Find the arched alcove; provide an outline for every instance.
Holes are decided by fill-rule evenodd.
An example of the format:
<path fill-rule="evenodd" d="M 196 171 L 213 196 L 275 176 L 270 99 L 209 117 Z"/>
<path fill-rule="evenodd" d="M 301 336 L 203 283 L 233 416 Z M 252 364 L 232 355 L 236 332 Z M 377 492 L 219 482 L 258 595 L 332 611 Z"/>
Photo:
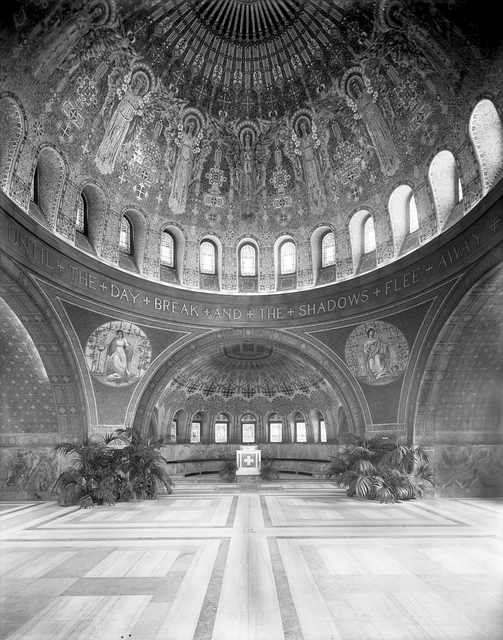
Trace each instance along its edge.
<path fill-rule="evenodd" d="M 26 123 L 22 113 L 21 108 L 12 95 L 0 93 L 0 187 L 5 193 L 10 193 L 14 168 L 20 153 L 22 145 L 26 136 Z"/>
<path fill-rule="evenodd" d="M 478 161 L 482 185 L 483 195 L 491 188 L 495 180 L 500 174 L 503 164 L 503 127 L 498 113 L 492 101 L 488 99 L 483 99 L 478 102 L 472 112 L 469 123 L 469 135 Z"/>
<path fill-rule="evenodd" d="M 63 194 L 67 172 L 65 163 L 59 151 L 51 146 L 45 146 L 40 149 L 34 171 L 35 190 L 34 201 L 51 226 L 55 224 L 62 201 Z"/>

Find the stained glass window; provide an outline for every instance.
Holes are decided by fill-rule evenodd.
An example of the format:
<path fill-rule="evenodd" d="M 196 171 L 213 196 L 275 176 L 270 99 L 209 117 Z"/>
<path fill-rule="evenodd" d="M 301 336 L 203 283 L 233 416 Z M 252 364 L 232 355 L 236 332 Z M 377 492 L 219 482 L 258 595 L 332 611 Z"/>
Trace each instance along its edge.
<path fill-rule="evenodd" d="M 80 233 L 85 233 L 85 228 L 87 208 L 87 203 L 84 195 L 81 193 L 79 197 L 77 202 L 76 221 L 75 220 L 76 230 Z"/>
<path fill-rule="evenodd" d="M 323 236 L 322 245 L 322 267 L 326 267 L 331 266 L 335 264 L 335 238 L 333 232 L 329 232 Z"/>
<path fill-rule="evenodd" d="M 369 216 L 366 220 L 364 226 L 364 253 L 366 254 L 371 252 L 376 249 L 376 242 L 375 237 L 374 222 L 372 216 Z"/>
<path fill-rule="evenodd" d="M 171 424 L 171 432 L 170 434 L 171 438 L 171 442 L 176 442 L 177 432 L 177 420 L 173 420 Z"/>
<path fill-rule="evenodd" d="M 242 443 L 255 443 L 255 432 L 256 424 L 255 420 L 252 415 L 248 415 L 243 417 L 242 422 Z"/>
<path fill-rule="evenodd" d="M 303 418 L 299 417 L 301 418 L 296 419 L 295 423 L 296 435 L 296 442 L 303 443 L 307 442 L 307 437 L 306 424 Z"/>
<path fill-rule="evenodd" d="M 274 416 L 270 418 L 269 427 L 269 433 L 270 439 L 269 437 L 271 443 L 282 443 L 282 423 L 278 416 Z"/>
<path fill-rule="evenodd" d="M 122 216 L 119 243 L 119 249 L 125 253 L 131 254 L 131 224 L 126 216 Z"/>
<path fill-rule="evenodd" d="M 172 268 L 175 266 L 174 261 L 174 240 L 170 233 L 165 230 L 161 235 L 161 239 L 160 260 L 162 264 Z"/>
<path fill-rule="evenodd" d="M 280 271 L 281 275 L 292 274 L 296 272 L 296 247 L 294 243 L 289 240 L 281 245 L 280 254 Z"/>
<path fill-rule="evenodd" d="M 326 425 L 324 419 L 320 419 L 320 442 L 324 443 L 328 442 L 327 441 Z"/>
<path fill-rule="evenodd" d="M 414 196 L 412 195 L 409 202 L 409 233 L 415 232 L 419 227 L 417 209 Z"/>
<path fill-rule="evenodd" d="M 200 443 L 201 437 L 201 422 L 199 421 L 194 420 L 191 425 L 191 435 L 190 442 L 193 443 Z"/>
<path fill-rule="evenodd" d="M 463 192 L 461 180 L 458 177 L 458 203 L 462 201 L 463 199 Z"/>
<path fill-rule="evenodd" d="M 204 274 L 214 275 L 216 272 L 216 252 L 215 247 L 212 242 L 207 241 L 203 241 L 200 246 L 200 272 Z"/>
<path fill-rule="evenodd" d="M 228 422 L 224 415 L 219 415 L 215 423 L 215 443 L 226 443 L 228 438 Z"/>
<path fill-rule="evenodd" d="M 241 248 L 240 253 L 240 268 L 242 276 L 256 276 L 256 250 L 254 246 L 250 244 L 246 244 Z"/>

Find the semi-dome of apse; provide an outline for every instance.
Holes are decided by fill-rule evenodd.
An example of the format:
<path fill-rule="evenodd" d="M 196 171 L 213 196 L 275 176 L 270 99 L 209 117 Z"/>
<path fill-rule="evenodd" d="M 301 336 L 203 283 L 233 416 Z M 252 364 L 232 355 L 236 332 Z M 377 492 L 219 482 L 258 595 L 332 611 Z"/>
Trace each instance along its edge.
<path fill-rule="evenodd" d="M 43 224 L 89 253 L 123 268 L 177 286 L 225 292 L 270 293 L 329 284 L 376 268 L 424 244 L 462 216 L 488 191 L 496 179 L 499 157 L 482 157 L 479 131 L 487 131 L 499 150 L 503 138 L 493 97 L 500 93 L 501 40 L 484 16 L 459 3 L 421 3 L 404 0 L 354 1 L 282 0 L 146 0 L 140 4 L 123 0 L 77 0 L 53 5 L 49 11 L 37 2 L 14 3 L 2 19 L 2 130 L 12 132 L 12 121 L 23 127 L 34 154 L 10 195 Z"/>

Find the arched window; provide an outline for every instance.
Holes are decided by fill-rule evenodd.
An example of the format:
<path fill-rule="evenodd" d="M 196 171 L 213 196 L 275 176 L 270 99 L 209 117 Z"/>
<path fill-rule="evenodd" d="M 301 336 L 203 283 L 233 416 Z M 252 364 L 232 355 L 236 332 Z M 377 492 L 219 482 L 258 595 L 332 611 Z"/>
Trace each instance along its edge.
<path fill-rule="evenodd" d="M 248 276 L 255 277 L 257 274 L 257 252 L 255 246 L 251 244 L 246 244 L 241 247 L 240 252 L 239 264 L 240 266 L 240 276 Z"/>
<path fill-rule="evenodd" d="M 463 201 L 463 190 L 461 181 L 458 175 L 457 186 L 457 190 L 456 197 L 457 203 L 459 203 Z"/>
<path fill-rule="evenodd" d="M 295 442 L 300 443 L 307 443 L 307 434 L 306 423 L 304 418 L 301 413 L 297 413 L 295 417 Z"/>
<path fill-rule="evenodd" d="M 430 165 L 428 174 L 433 194 L 440 229 L 444 229 L 447 224 L 451 224 L 462 213 L 462 207 L 456 206 L 460 203 L 459 194 L 460 176 L 454 155 L 448 150 L 441 150 L 433 159 Z"/>
<path fill-rule="evenodd" d="M 33 179 L 31 185 L 30 198 L 33 203 L 40 206 L 40 171 L 38 163 L 34 172 Z"/>
<path fill-rule="evenodd" d="M 176 443 L 177 439 L 178 427 L 178 418 L 175 416 L 171 423 L 170 432 L 170 440 L 172 443 Z"/>
<path fill-rule="evenodd" d="M 242 418 L 241 424 L 242 432 L 242 443 L 247 444 L 254 443 L 256 434 L 256 421 L 255 417 L 251 414 L 245 414 Z"/>
<path fill-rule="evenodd" d="M 200 243 L 199 265 L 200 273 L 205 274 L 212 275 L 216 275 L 216 250 L 215 246 L 212 242 L 208 241 L 204 241 Z"/>
<path fill-rule="evenodd" d="M 131 223 L 125 215 L 122 217 L 121 224 L 119 242 L 119 250 L 129 255 L 133 255 L 132 234 L 132 227 Z"/>
<path fill-rule="evenodd" d="M 83 234 L 87 234 L 88 204 L 85 196 L 82 192 L 78 199 L 77 204 L 76 219 L 75 221 L 76 231 Z"/>
<path fill-rule="evenodd" d="M 319 418 L 320 438 L 320 442 L 322 443 L 326 443 L 327 441 L 326 423 L 322 414 L 321 413 Z"/>
<path fill-rule="evenodd" d="M 322 268 L 335 265 L 335 237 L 333 232 L 326 232 L 322 239 Z"/>
<path fill-rule="evenodd" d="M 281 443 L 283 439 L 283 426 L 281 418 L 278 414 L 274 414 L 269 417 L 269 441 L 272 443 Z"/>
<path fill-rule="evenodd" d="M 294 274 L 296 271 L 296 247 L 294 241 L 286 241 L 281 245 L 280 250 L 280 274 L 283 275 Z"/>
<path fill-rule="evenodd" d="M 478 160 L 483 192 L 483 196 L 490 189 L 503 166 L 503 128 L 497 111 L 493 103 L 487 99 L 482 99 L 475 107 L 471 115 L 469 125 L 469 135 Z"/>
<path fill-rule="evenodd" d="M 191 430 L 190 443 L 201 443 L 201 435 L 202 419 L 199 413 L 198 413 L 193 416 L 191 426 Z"/>
<path fill-rule="evenodd" d="M 368 216 L 364 223 L 363 236 L 363 242 L 364 244 L 363 249 L 363 253 L 366 254 L 375 251 L 376 247 L 375 231 L 373 218 L 372 216 Z"/>
<path fill-rule="evenodd" d="M 215 422 L 215 443 L 227 443 L 228 439 L 228 428 L 229 424 L 227 416 L 224 414 L 220 414 L 217 418 Z"/>
<path fill-rule="evenodd" d="M 164 265 L 173 268 L 175 267 L 175 249 L 173 236 L 167 231 L 163 231 L 161 235 L 160 262 Z"/>
<path fill-rule="evenodd" d="M 418 214 L 415 200 L 414 195 L 411 195 L 408 205 L 408 227 L 409 233 L 413 233 L 418 230 L 419 226 Z"/>

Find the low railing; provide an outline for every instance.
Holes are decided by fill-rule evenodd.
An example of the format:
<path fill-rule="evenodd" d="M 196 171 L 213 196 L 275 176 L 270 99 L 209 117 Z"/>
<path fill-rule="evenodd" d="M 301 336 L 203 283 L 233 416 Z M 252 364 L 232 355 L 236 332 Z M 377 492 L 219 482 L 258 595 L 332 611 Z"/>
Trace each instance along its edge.
<path fill-rule="evenodd" d="M 305 458 L 292 458 L 284 457 L 280 458 L 271 456 L 266 459 L 276 462 L 275 468 L 277 472 L 286 474 L 305 475 L 315 477 L 319 477 L 323 475 L 323 467 L 330 462 L 330 460 Z M 185 476 L 200 475 L 212 473 L 217 473 L 224 458 L 186 458 L 188 459 L 167 460 L 168 468 L 168 472 L 172 475 Z"/>

